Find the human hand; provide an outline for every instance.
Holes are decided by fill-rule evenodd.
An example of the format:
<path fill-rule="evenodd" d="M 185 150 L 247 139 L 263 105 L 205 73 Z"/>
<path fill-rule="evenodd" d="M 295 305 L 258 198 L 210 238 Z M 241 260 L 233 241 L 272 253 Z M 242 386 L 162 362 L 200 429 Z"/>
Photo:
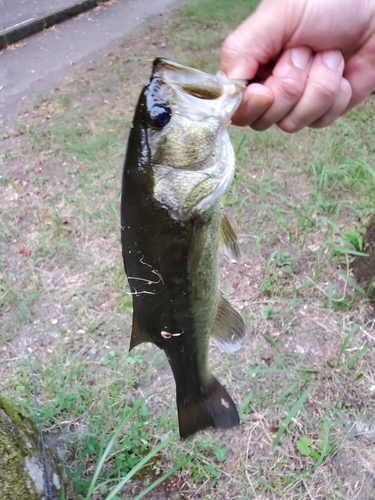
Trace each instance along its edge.
<path fill-rule="evenodd" d="M 364 99 L 375 87 L 375 0 L 263 0 L 256 11 L 228 36 L 223 45 L 220 69 L 230 77 L 259 81 L 248 86 L 241 104 L 232 120 L 234 124 L 242 126 L 249 125 L 256 130 L 264 130 L 275 123 L 285 132 L 295 132 L 306 126 L 323 127 L 331 124 L 334 120 Z"/>

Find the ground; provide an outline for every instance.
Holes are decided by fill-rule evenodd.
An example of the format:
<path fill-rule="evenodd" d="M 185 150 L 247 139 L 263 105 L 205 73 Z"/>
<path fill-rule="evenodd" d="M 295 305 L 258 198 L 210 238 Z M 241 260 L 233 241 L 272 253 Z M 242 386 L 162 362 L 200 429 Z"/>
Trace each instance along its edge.
<path fill-rule="evenodd" d="M 2 163 L 0 208 L 4 230 L 0 236 L 0 376 L 4 392 L 26 413 L 34 415 L 24 341 L 29 343 L 45 433 L 56 445 L 70 482 L 69 498 L 85 498 L 96 464 L 116 429 L 122 430 L 99 475 L 100 487 L 92 498 L 109 498 L 110 489 L 164 439 L 174 439 L 127 483 L 118 498 L 136 498 L 150 483 L 175 466 L 180 469 L 145 498 L 211 499 L 374 499 L 375 484 L 375 442 L 374 307 L 371 301 L 371 273 L 366 282 L 354 280 L 355 263 L 371 255 L 371 218 L 375 212 L 374 127 L 374 97 L 324 131 L 307 130 L 290 137 L 276 129 L 261 133 L 233 128 L 231 133 L 238 160 L 237 174 L 226 200 L 226 212 L 238 235 L 242 258 L 240 265 L 221 257 L 222 291 L 245 318 L 248 330 L 245 346 L 237 353 L 226 356 L 213 345 L 210 351 L 210 367 L 238 404 L 242 425 L 228 432 L 205 431 L 184 443 L 173 437 L 177 430 L 174 383 L 163 353 L 147 343 L 128 354 L 131 319 L 131 302 L 123 272 L 119 239 L 119 202 L 122 168 L 127 136 L 138 94 L 150 71 L 153 57 L 162 56 L 215 73 L 217 69 L 222 38 L 249 12 L 249 1 L 238 0 L 229 6 L 221 0 L 213 8 L 208 0 L 199 0 L 167 16 L 67 82 L 44 95 L 1 134 L 0 157 Z M 127 421 L 131 407 L 135 414 Z"/>

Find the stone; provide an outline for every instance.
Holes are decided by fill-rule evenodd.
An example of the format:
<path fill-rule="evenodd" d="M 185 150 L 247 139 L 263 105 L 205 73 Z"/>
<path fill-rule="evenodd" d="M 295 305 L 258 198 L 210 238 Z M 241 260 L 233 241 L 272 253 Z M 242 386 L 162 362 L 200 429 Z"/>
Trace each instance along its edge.
<path fill-rule="evenodd" d="M 38 429 L 33 421 L 23 415 L 6 399 L 0 395 L 0 500 L 54 500 L 60 498 L 60 493 L 63 476 L 56 461 L 52 450 L 46 447 L 48 475 L 51 485 L 53 499 L 50 499 L 49 490 L 47 486 L 47 478 Z"/>

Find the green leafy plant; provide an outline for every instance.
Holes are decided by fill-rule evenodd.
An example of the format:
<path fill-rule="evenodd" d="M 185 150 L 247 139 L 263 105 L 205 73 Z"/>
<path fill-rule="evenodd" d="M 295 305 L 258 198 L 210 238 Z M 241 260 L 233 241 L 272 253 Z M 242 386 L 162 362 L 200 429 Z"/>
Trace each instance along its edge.
<path fill-rule="evenodd" d="M 329 444 L 324 445 L 324 443 L 320 443 L 314 448 L 311 441 L 307 436 L 302 436 L 297 440 L 296 444 L 297 448 L 301 454 L 301 455 L 309 457 L 315 462 L 325 458 L 330 455 L 333 449 Z"/>
<path fill-rule="evenodd" d="M 177 438 L 177 433 L 173 434 L 152 448 L 144 439 L 138 437 L 134 438 L 135 429 L 140 428 L 132 426 L 131 438 L 126 437 L 122 441 L 119 436 L 124 432 L 124 428 L 130 421 L 133 416 L 143 414 L 143 418 L 147 413 L 145 410 L 145 400 L 140 400 L 130 409 L 125 410 L 125 415 L 118 428 L 111 438 L 107 446 L 104 451 L 96 444 L 88 442 L 83 453 L 98 454 L 97 462 L 93 476 L 91 480 L 80 477 L 85 468 L 84 464 L 80 463 L 73 473 L 68 467 L 66 470 L 67 476 L 73 483 L 75 493 L 80 494 L 85 493 L 85 500 L 90 500 L 95 492 L 99 491 L 103 494 L 108 494 L 104 500 L 115 500 L 119 498 L 117 495 L 132 477 L 144 467 L 148 465 L 157 456 L 159 452 Z M 195 455 L 190 455 L 177 462 L 176 465 L 156 480 L 139 494 L 134 498 L 139 500 L 161 483 L 190 461 Z M 121 478 L 115 487 L 112 480 L 107 473 L 102 481 L 98 482 L 100 476 L 103 470 L 104 465 L 108 466 L 108 461 L 111 453 L 111 460 L 115 459 L 116 472 L 116 476 Z M 112 451 L 119 439 L 121 441 L 117 449 L 114 453 Z M 151 448 L 149 452 L 145 456 L 144 453 L 147 448 Z"/>
<path fill-rule="evenodd" d="M 360 252 L 363 252 L 364 246 L 364 240 L 362 235 L 359 230 L 355 229 L 347 229 L 345 234 L 344 241 L 350 244 L 354 247 L 354 249 Z"/>

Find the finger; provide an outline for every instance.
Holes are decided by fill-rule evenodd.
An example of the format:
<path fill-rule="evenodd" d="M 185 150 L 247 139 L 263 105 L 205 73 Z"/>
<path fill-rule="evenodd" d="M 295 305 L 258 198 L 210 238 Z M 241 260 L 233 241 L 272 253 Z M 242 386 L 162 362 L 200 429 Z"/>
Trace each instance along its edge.
<path fill-rule="evenodd" d="M 245 126 L 250 125 L 255 121 L 272 105 L 274 98 L 271 91 L 263 85 L 255 83 L 248 86 L 246 89 L 243 100 L 240 106 L 237 110 L 232 119 L 232 123 L 238 126 Z"/>
<path fill-rule="evenodd" d="M 352 93 L 351 85 L 347 80 L 343 78 L 340 85 L 340 88 L 333 105 L 331 107 L 322 117 L 315 121 L 310 124 L 309 127 L 314 128 L 320 128 L 325 127 L 330 125 L 339 117 L 344 113 L 351 99 Z"/>
<path fill-rule="evenodd" d="M 264 82 L 264 86 L 268 88 L 274 96 L 274 101 L 272 105 L 257 121 L 253 123 L 252 128 L 259 131 L 264 130 L 285 117 L 292 110 L 303 94 L 305 89 L 310 66 L 313 60 L 312 52 L 310 48 L 306 47 L 297 47 L 284 52 L 275 66 L 272 75 Z"/>
<path fill-rule="evenodd" d="M 373 91 L 375 90 L 375 36 L 372 41 L 372 43 L 368 42 L 369 47 L 364 46 L 361 53 L 358 54 L 347 61 L 344 72 L 344 76 L 350 83 L 352 90 L 352 97 L 345 112 L 347 111 L 359 103 Z"/>
<path fill-rule="evenodd" d="M 340 51 L 336 50 L 332 50 L 316 54 L 313 62 L 310 68 L 305 90 L 300 100 L 287 116 L 278 122 L 278 126 L 283 130 L 290 133 L 295 132 L 312 123 L 324 115 L 333 105 L 340 88 L 344 66 L 344 60 Z"/>
<path fill-rule="evenodd" d="M 222 46 L 220 69 L 226 73 L 229 78 L 242 78 L 250 80 L 254 77 L 260 64 L 266 64 L 280 53 L 286 37 L 291 34 L 285 32 L 292 30 L 294 14 L 287 3 L 288 12 L 285 12 L 285 5 L 278 5 L 278 2 L 263 0 L 254 13 L 250 16 L 233 32 L 227 37 Z M 283 16 L 291 21 L 290 23 L 283 23 L 279 21 Z M 267 7 L 271 5 L 272 8 Z"/>

